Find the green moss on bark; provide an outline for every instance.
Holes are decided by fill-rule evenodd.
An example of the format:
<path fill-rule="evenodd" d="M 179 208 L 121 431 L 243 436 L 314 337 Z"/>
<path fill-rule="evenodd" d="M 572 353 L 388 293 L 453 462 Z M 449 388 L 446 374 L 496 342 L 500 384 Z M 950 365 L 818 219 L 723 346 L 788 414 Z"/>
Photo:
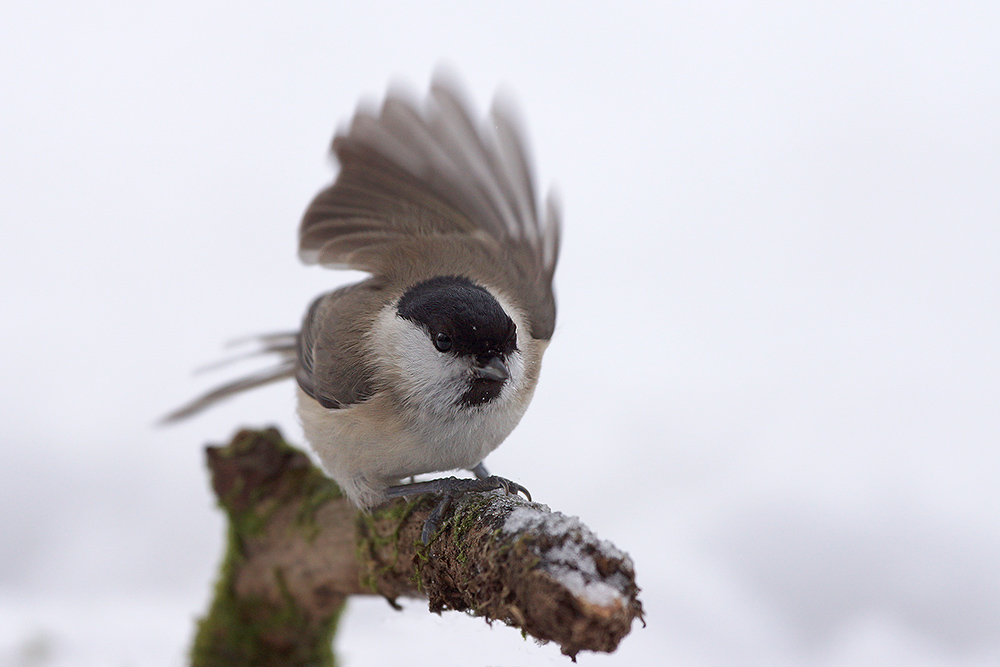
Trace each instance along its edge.
<path fill-rule="evenodd" d="M 228 518 L 227 544 L 209 613 L 199 622 L 190 658 L 193 667 L 244 665 L 258 667 L 332 667 L 336 664 L 332 644 L 343 603 L 333 605 L 330 612 L 317 614 L 315 609 L 303 608 L 289 590 L 284 571 L 276 566 L 271 573 L 278 592 L 273 599 L 237 592 L 237 579 L 253 541 L 261 537 L 277 512 L 290 503 L 296 503 L 295 520 L 286 530 L 304 530 L 307 536 L 314 536 L 318 530 L 314 523 L 316 512 L 328 502 L 343 496 L 335 484 L 313 467 L 304 454 L 286 444 L 275 429 L 260 432 L 248 431 L 240 432 L 226 448 L 208 448 L 215 491 Z"/>

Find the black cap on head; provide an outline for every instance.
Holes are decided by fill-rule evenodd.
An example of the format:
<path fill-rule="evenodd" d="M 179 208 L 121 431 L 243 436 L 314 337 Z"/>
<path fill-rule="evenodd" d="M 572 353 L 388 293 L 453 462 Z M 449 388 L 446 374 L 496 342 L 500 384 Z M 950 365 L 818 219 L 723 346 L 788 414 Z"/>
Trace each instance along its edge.
<path fill-rule="evenodd" d="M 464 277 L 456 276 L 440 276 L 416 284 L 402 296 L 397 306 L 398 315 L 426 328 L 433 342 L 442 333 L 449 341 L 448 351 L 457 355 L 474 356 L 483 362 L 491 357 L 508 355 L 516 349 L 516 326 L 494 297 L 484 288 Z"/>

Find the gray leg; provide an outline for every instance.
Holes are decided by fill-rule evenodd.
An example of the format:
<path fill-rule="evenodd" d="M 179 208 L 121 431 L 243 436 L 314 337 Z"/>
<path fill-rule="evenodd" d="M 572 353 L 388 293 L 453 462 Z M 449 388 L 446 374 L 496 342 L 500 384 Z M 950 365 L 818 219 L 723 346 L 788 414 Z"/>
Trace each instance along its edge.
<path fill-rule="evenodd" d="M 498 476 L 491 476 L 479 479 L 471 479 L 451 477 L 423 482 L 393 486 L 386 489 L 386 495 L 390 498 L 409 496 L 425 493 L 435 493 L 444 496 L 428 517 L 423 527 L 421 539 L 424 544 L 429 543 L 431 536 L 438 530 L 441 521 L 450 508 L 454 500 L 468 493 L 489 491 L 497 489 L 502 489 L 509 494 L 515 495 L 520 491 L 531 501 L 530 493 L 520 484 Z"/>
<path fill-rule="evenodd" d="M 491 476 L 482 462 L 481 462 L 469 470 L 474 474 L 477 479 L 485 479 Z"/>

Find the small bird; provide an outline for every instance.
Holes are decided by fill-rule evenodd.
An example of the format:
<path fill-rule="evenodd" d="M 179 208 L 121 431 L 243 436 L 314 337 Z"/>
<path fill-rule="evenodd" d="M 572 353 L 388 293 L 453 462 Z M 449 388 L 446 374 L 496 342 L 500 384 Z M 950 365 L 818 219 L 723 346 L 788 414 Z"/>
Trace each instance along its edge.
<path fill-rule="evenodd" d="M 305 436 L 325 470 L 357 507 L 367 510 L 394 496 L 435 490 L 445 497 L 435 512 L 439 520 L 450 499 L 466 491 L 499 488 L 516 493 L 524 488 L 506 479 L 488 476 L 482 460 L 512 432 L 524 413 L 536 388 L 543 354 L 553 333 L 556 313 L 553 284 L 560 234 L 559 209 L 550 194 L 543 217 L 538 209 L 526 147 L 510 107 L 495 102 L 487 124 L 477 123 L 452 82 L 437 76 L 422 106 L 398 91 L 389 93 L 378 111 L 359 107 L 349 127 L 336 134 L 331 150 L 340 168 L 334 183 L 319 193 L 306 210 L 299 231 L 299 254 L 304 263 L 366 271 L 371 277 L 322 295 L 310 305 L 299 332 L 262 337 L 263 351 L 282 355 L 280 366 L 219 388 L 164 418 L 169 422 L 186 417 L 232 394 L 293 376 L 297 382 L 298 410 Z M 477 479 L 447 479 L 400 485 L 400 481 L 418 475 L 458 469 L 472 469 Z"/>

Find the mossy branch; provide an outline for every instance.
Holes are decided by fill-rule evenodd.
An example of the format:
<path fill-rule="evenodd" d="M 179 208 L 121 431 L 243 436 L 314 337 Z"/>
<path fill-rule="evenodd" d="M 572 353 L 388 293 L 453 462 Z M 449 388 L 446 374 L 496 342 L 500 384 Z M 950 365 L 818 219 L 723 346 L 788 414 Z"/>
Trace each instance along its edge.
<path fill-rule="evenodd" d="M 200 623 L 191 655 L 194 667 L 222 665 L 333 665 L 332 641 L 338 617 L 348 594 L 380 594 L 393 603 L 398 596 L 427 597 L 431 611 L 458 610 L 509 624 L 542 641 L 556 641 L 570 657 L 582 650 L 612 652 L 642 613 L 631 560 L 607 542 L 601 542 L 578 520 L 554 513 L 543 506 L 497 492 L 469 495 L 456 502 L 429 546 L 420 543 L 420 531 L 436 500 L 429 496 L 394 501 L 367 515 L 355 509 L 302 452 L 286 444 L 277 429 L 239 432 L 228 446 L 206 448 L 213 488 L 230 521 L 228 546 L 209 613 Z"/>

